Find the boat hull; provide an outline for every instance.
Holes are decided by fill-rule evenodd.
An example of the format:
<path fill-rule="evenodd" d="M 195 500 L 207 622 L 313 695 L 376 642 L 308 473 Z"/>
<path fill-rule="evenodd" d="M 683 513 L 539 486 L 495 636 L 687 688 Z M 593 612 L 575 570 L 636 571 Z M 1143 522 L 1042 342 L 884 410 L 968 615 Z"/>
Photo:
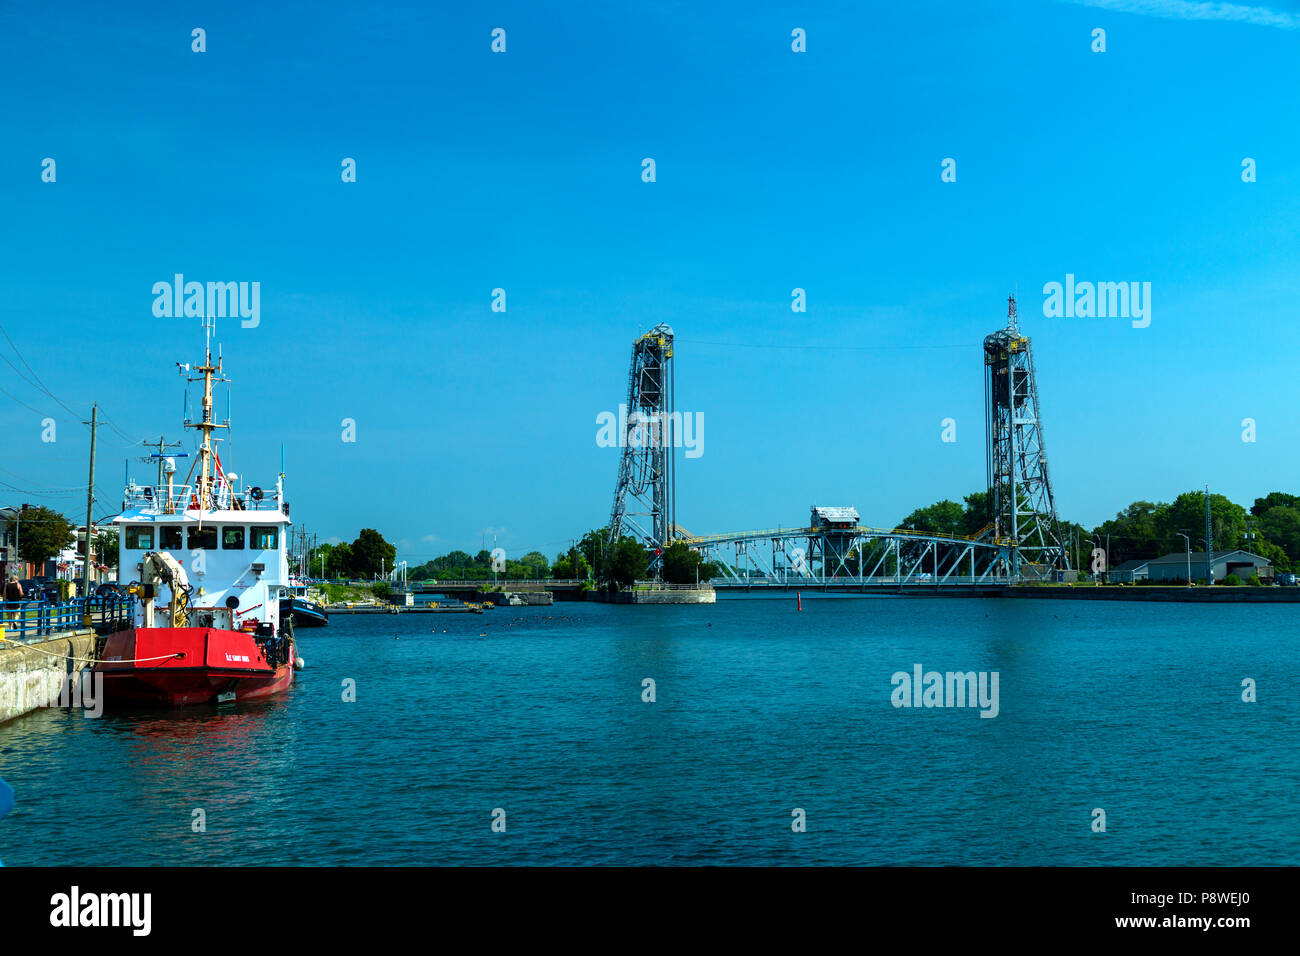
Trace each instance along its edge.
<path fill-rule="evenodd" d="M 264 698 L 284 691 L 293 683 L 293 641 L 286 638 L 267 640 L 244 632 L 210 628 L 134 628 L 109 635 L 95 673 L 102 675 L 104 700 L 107 706 L 137 705 L 175 707 Z"/>
<path fill-rule="evenodd" d="M 289 613 L 293 615 L 294 627 L 324 627 L 329 625 L 328 613 L 319 605 L 314 602 L 293 598 L 286 598 L 280 600 L 280 613 L 282 621 Z"/>

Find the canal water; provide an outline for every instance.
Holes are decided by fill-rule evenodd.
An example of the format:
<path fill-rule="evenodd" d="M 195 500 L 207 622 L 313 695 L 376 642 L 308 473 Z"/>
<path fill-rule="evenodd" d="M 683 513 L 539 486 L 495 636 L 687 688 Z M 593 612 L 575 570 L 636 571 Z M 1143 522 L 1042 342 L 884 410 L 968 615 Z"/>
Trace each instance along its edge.
<path fill-rule="evenodd" d="M 801 613 L 793 597 L 723 597 L 715 606 L 637 607 L 561 603 L 549 608 L 499 608 L 482 615 L 335 616 L 327 629 L 299 632 L 306 669 L 283 699 L 192 711 L 105 714 L 46 709 L 0 726 L 0 773 L 16 790 L 17 806 L 0 824 L 0 860 L 9 865 L 392 864 L 781 864 L 1300 865 L 1300 667 L 1293 605 L 1239 606 L 882 597 L 852 599 L 804 595 Z M 979 707 L 894 707 L 891 675 L 922 670 L 998 673 L 998 716 L 981 718 Z M 1241 700 L 1246 678 L 1256 682 L 1257 702 Z M 655 702 L 643 702 L 645 678 L 654 680 Z M 505 833 L 491 827 L 496 809 L 504 810 Z M 1105 832 L 1093 832 L 1097 809 L 1105 812 Z M 792 830 L 798 808 L 807 831 Z"/>

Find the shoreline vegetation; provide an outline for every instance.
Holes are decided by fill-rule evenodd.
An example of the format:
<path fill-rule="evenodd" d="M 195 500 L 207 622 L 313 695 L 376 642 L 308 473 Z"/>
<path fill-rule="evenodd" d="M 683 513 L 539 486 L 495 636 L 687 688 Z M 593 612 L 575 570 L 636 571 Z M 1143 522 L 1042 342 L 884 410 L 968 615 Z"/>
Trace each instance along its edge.
<path fill-rule="evenodd" d="M 1113 569 L 1130 560 L 1146 560 L 1184 551 L 1188 546 L 1179 532 L 1191 538 L 1191 551 L 1204 550 L 1206 491 L 1194 490 L 1179 494 L 1173 502 L 1135 501 L 1107 521 L 1090 530 L 1078 523 L 1060 520 L 1060 529 L 1072 568 L 1087 574 L 1097 549 L 1104 554 L 1104 569 Z M 1210 493 L 1212 551 L 1220 553 L 1241 549 L 1268 559 L 1276 573 L 1288 573 L 1300 568 L 1300 496 L 1276 491 L 1256 499 L 1249 509 L 1220 494 Z M 946 499 L 913 511 L 898 527 L 933 533 L 975 535 L 992 521 L 992 506 L 988 491 L 966 495 L 962 504 Z M 1260 583 L 1256 576 L 1248 582 L 1239 579 L 1222 582 L 1226 584 Z"/>
<path fill-rule="evenodd" d="M 489 588 L 495 580 L 588 580 L 590 588 L 623 588 L 646 576 L 652 553 L 632 537 L 623 535 L 607 557 L 603 545 L 606 529 L 592 529 L 550 561 L 540 551 L 530 551 L 516 559 L 504 555 L 500 548 L 494 561 L 493 552 L 483 548 L 475 556 L 457 549 L 406 570 L 406 579 L 410 582 L 448 580 L 483 581 Z M 321 545 L 309 553 L 310 567 L 326 569 L 327 580 L 335 569 L 345 572 L 338 577 L 364 577 L 368 573 L 380 573 L 380 557 L 386 558 L 390 570 L 397 551 L 376 530 L 364 529 L 354 544 Z M 668 584 L 707 583 L 717 572 L 715 567 L 680 541 L 665 549 L 661 557 L 662 576 Z M 359 548 L 363 536 L 367 543 Z"/>
<path fill-rule="evenodd" d="M 473 555 L 457 549 L 407 569 L 407 581 L 480 580 L 490 586 L 494 580 L 587 580 L 590 588 L 620 589 L 646 577 L 652 554 L 634 538 L 623 534 L 608 556 L 603 547 L 606 528 L 590 530 L 551 560 L 535 549 L 515 558 L 483 549 Z M 1093 529 L 1063 519 L 1059 526 L 1073 568 L 1080 570 L 1080 583 L 1087 583 L 1096 549 L 1104 553 L 1104 568 L 1113 568 L 1129 560 L 1155 558 L 1185 549 L 1180 533 L 1190 536 L 1193 550 L 1204 549 L 1205 491 L 1195 490 L 1180 494 L 1171 502 L 1136 501 Z M 1245 507 L 1220 494 L 1209 494 L 1214 552 L 1242 549 L 1266 558 L 1278 574 L 1300 570 L 1300 496 L 1274 490 Z M 319 545 L 308 552 L 308 576 L 320 582 L 318 588 L 329 604 L 386 597 L 389 582 L 379 578 L 393 569 L 398 549 L 373 528 L 363 528 L 354 541 Z M 944 499 L 911 512 L 896 527 L 939 534 L 976 535 L 992 521 L 991 497 L 986 490 L 964 496 L 962 503 Z M 43 508 L 24 513 L 23 558 L 34 563 L 51 557 L 76 541 L 75 525 L 57 512 Z M 682 542 L 675 542 L 660 555 L 662 579 L 673 584 L 707 583 L 719 572 Z M 115 529 L 97 533 L 94 549 L 116 563 Z M 1233 574 L 1225 584 L 1258 584 L 1260 580 L 1240 581 Z"/>

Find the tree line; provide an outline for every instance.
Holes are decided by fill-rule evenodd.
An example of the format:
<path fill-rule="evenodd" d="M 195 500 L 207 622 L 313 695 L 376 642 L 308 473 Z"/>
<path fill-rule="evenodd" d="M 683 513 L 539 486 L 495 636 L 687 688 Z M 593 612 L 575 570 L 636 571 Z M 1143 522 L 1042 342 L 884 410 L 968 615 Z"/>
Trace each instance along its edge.
<path fill-rule="evenodd" d="M 589 580 L 593 586 L 623 587 L 650 576 L 651 552 L 632 536 L 622 535 L 606 554 L 605 543 L 607 528 L 590 530 L 550 562 L 540 551 L 531 551 L 516 559 L 507 557 L 494 573 L 491 552 L 485 549 L 472 556 L 466 551 L 454 550 L 408 570 L 408 580 L 490 580 L 494 577 L 506 580 L 536 579 Z M 716 569 L 683 543 L 678 542 L 665 549 L 661 557 L 661 578 L 671 583 L 690 583 L 707 581 L 716 574 Z"/>
<path fill-rule="evenodd" d="M 371 579 L 392 571 L 396 558 L 396 547 L 387 541 L 380 532 L 371 528 L 362 528 L 355 541 L 332 544 L 322 544 L 309 551 L 309 576 L 325 578 L 346 578 Z"/>
<path fill-rule="evenodd" d="M 41 566 L 57 557 L 65 549 L 75 547 L 79 555 L 83 550 L 76 531 L 79 526 L 57 511 L 42 506 L 20 510 L 16 521 L 10 521 L 7 532 L 10 539 L 17 538 L 17 555 L 22 561 Z M 118 567 L 118 533 L 116 529 L 107 529 L 95 533 L 92 549 L 96 563 L 111 568 Z"/>
<path fill-rule="evenodd" d="M 1197 490 L 1180 493 L 1173 502 L 1136 501 L 1117 513 L 1115 517 L 1091 529 L 1074 522 L 1060 521 L 1060 531 L 1073 568 L 1088 568 L 1094 546 L 1106 550 L 1106 565 L 1112 568 L 1131 560 L 1153 558 L 1186 549 L 1187 543 L 1179 533 L 1188 535 L 1193 552 L 1205 550 L 1205 491 Z M 1276 570 L 1286 572 L 1300 568 L 1300 496 L 1278 491 L 1256 499 L 1249 509 L 1220 494 L 1210 494 L 1212 551 L 1220 552 L 1243 549 L 1265 557 Z M 969 535 L 977 534 L 992 521 L 992 499 L 986 491 L 965 496 L 963 505 L 946 499 L 911 512 L 899 526 L 934 533 Z"/>

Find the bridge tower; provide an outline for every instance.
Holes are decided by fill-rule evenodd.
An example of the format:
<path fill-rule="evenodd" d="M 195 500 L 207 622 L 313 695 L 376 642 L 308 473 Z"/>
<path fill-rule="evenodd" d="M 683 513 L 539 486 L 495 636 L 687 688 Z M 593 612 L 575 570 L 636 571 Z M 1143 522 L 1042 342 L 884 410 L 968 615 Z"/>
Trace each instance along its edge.
<path fill-rule="evenodd" d="M 1009 296 L 1007 327 L 984 338 L 987 473 L 995 540 L 1004 553 L 1012 580 L 1044 578 L 1054 569 L 1068 569 L 1068 560 L 1056 511 L 1043 441 L 1038 392 L 1030 338 L 1019 331 L 1015 297 Z"/>
<path fill-rule="evenodd" d="M 618 427 L 622 454 L 605 546 L 607 556 L 622 534 L 632 534 L 653 553 L 649 568 L 658 577 L 662 552 L 671 543 L 675 526 L 674 452 L 679 424 L 674 413 L 673 329 L 663 322 L 635 340 L 632 351 L 626 406 L 620 408 Z"/>

